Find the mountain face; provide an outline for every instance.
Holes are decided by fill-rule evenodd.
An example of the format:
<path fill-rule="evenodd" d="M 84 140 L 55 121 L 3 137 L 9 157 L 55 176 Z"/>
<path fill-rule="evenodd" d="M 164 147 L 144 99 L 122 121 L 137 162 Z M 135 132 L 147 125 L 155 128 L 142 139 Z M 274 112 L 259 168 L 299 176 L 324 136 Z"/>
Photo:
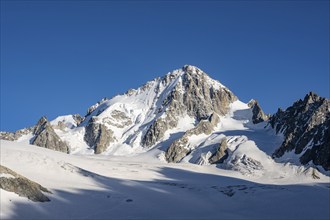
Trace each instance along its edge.
<path fill-rule="evenodd" d="M 271 117 L 269 122 L 272 128 L 276 129 L 276 133 L 283 133 L 284 136 L 284 140 L 280 147 L 274 152 L 273 156 L 278 158 L 281 157 L 285 158 L 285 154 L 292 151 L 297 155 L 299 155 L 299 159 L 302 164 L 306 164 L 310 162 L 316 165 L 321 165 L 326 170 L 330 170 L 330 100 L 321 97 L 311 92 L 305 96 L 305 98 L 296 102 L 284 111 L 280 109 Z"/>
<path fill-rule="evenodd" d="M 131 89 L 124 94 L 116 96 L 110 99 L 105 98 L 88 108 L 87 113 L 84 117 L 77 115 L 61 116 L 49 122 L 44 116 L 34 127 L 23 129 L 13 133 L 7 132 L 0 132 L 0 139 L 23 142 L 67 153 L 124 155 L 148 152 L 155 152 L 158 158 L 170 162 L 185 162 L 203 165 L 214 164 L 221 168 L 236 170 L 247 175 L 261 175 L 271 169 L 280 169 L 271 156 L 277 161 L 284 160 L 287 152 L 293 152 L 299 156 L 301 164 L 319 166 L 329 171 L 329 111 L 329 100 L 310 94 L 284 111 L 279 110 L 274 116 L 265 115 L 257 101 L 252 100 L 247 104 L 242 102 L 227 88 L 219 82 L 210 78 L 207 74 L 198 68 L 187 64 L 182 68 L 148 82 L 138 89 Z"/>

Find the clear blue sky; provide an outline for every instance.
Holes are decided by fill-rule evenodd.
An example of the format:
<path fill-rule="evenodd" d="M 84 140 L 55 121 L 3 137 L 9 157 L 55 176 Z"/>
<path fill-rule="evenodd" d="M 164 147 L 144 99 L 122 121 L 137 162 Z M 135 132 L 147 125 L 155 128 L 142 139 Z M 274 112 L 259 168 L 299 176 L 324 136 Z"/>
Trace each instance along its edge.
<path fill-rule="evenodd" d="M 196 65 L 232 90 L 244 103 L 253 98 L 257 99 L 267 113 L 274 113 L 278 107 L 287 107 L 310 91 L 314 91 L 320 95 L 329 98 L 329 1 L 59 1 L 27 1 L 1 0 L 1 130 L 11 131 L 34 125 L 41 116 L 46 115 L 50 120 L 60 115 L 79 113 L 84 115 L 88 107 L 104 97 L 111 97 L 132 88 L 137 88 L 147 81 L 188 64 Z"/>

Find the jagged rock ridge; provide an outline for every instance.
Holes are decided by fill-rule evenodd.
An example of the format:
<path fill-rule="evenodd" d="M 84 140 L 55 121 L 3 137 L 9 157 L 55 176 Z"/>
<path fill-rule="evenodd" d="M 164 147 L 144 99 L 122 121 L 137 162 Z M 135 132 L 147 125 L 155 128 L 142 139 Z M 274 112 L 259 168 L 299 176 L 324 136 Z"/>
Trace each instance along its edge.
<path fill-rule="evenodd" d="M 295 154 L 299 155 L 300 163 L 305 164 L 311 162 L 316 165 L 321 165 L 326 170 L 330 170 L 330 100 L 319 96 L 311 92 L 306 95 L 304 99 L 296 102 L 284 111 L 280 109 L 271 117 L 269 122 L 271 127 L 275 129 L 277 133 L 283 133 L 285 138 L 281 146 L 274 152 L 273 156 L 277 158 L 282 157 L 287 152 L 294 151 Z"/>

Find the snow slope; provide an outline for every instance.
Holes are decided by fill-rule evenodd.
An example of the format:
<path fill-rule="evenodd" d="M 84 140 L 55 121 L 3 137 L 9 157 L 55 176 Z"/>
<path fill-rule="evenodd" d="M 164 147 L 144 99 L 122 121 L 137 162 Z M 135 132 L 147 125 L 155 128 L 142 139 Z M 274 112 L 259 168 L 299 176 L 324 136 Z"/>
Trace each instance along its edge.
<path fill-rule="evenodd" d="M 329 177 L 320 175 L 320 179 L 314 179 L 302 172 L 298 172 L 299 167 L 289 166 L 283 166 L 278 172 L 282 171 L 282 179 L 272 173 L 261 176 L 247 176 L 235 171 L 219 169 L 212 165 L 201 166 L 189 163 L 173 164 L 164 163 L 154 157 L 153 151 L 148 152 L 129 157 L 100 155 L 70 155 L 30 145 L 15 142 L 1 141 L 1 164 L 42 185 L 50 190 L 53 194 L 47 194 L 51 201 L 44 203 L 36 203 L 12 193 L 7 192 L 1 189 L 1 210 L 0 215 L 1 219 L 19 219 L 23 218 L 42 219 L 170 219 L 329 219 L 330 191 Z M 253 142 L 246 141 L 232 154 L 239 155 L 245 153 L 244 149 L 250 146 L 261 161 L 266 155 L 259 152 L 254 146 Z M 288 175 L 284 174 L 290 171 Z"/>

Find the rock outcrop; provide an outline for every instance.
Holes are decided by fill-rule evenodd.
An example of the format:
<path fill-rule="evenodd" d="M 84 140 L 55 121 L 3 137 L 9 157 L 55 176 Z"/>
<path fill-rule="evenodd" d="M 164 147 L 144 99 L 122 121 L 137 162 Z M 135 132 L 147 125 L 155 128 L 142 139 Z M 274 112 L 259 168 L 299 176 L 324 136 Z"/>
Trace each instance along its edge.
<path fill-rule="evenodd" d="M 252 110 L 252 122 L 255 124 L 257 124 L 261 122 L 267 121 L 269 119 L 269 115 L 266 115 L 261 108 L 257 100 L 251 100 L 248 104 L 248 105 Z"/>
<path fill-rule="evenodd" d="M 270 119 L 269 124 L 275 129 L 277 133 L 283 133 L 285 138 L 281 146 L 274 152 L 273 157 L 278 158 L 283 156 L 287 152 L 294 151 L 295 154 L 299 155 L 301 164 L 306 164 L 311 162 L 315 165 L 320 165 L 326 170 L 330 170 L 330 100 L 319 96 L 311 92 L 305 96 L 304 100 L 300 100 L 295 103 L 284 111 L 280 109 Z"/>
<path fill-rule="evenodd" d="M 16 141 L 23 136 L 28 135 L 34 136 L 30 140 L 30 144 L 32 144 L 41 147 L 66 153 L 69 153 L 70 149 L 68 145 L 63 141 L 61 139 L 56 133 L 54 129 L 64 130 L 67 126 L 60 120 L 57 125 L 53 125 L 48 121 L 46 117 L 41 117 L 35 126 L 19 130 L 15 132 L 0 132 L 0 139 L 12 141 Z M 78 121 L 82 118 L 78 115 L 75 115 L 75 117 Z"/>
<path fill-rule="evenodd" d="M 198 68 L 190 65 L 183 66 L 184 73 L 182 77 L 182 87 L 185 92 L 183 94 L 183 100 L 176 100 L 178 101 L 182 101 L 183 105 L 186 107 L 188 115 L 192 117 L 196 117 L 198 121 L 199 120 L 204 119 L 208 117 L 214 112 L 220 115 L 226 114 L 228 110 L 229 104 L 230 104 L 238 99 L 231 91 L 224 87 L 218 87 L 214 85 L 210 81 L 210 77 L 204 72 Z"/>
<path fill-rule="evenodd" d="M 189 138 L 193 135 L 207 134 L 207 135 L 211 134 L 214 128 L 219 122 L 220 121 L 219 116 L 215 113 L 213 113 L 208 119 L 200 121 L 197 126 L 189 130 L 180 138 L 176 140 L 170 145 L 165 154 L 165 157 L 168 162 L 175 162 L 173 163 L 179 162 L 186 156 L 191 152 L 191 150 L 195 148 L 197 146 L 189 146 Z"/>
<path fill-rule="evenodd" d="M 98 123 L 96 119 L 92 117 L 89 122 L 87 126 L 85 128 L 85 134 L 84 139 L 89 146 L 94 149 L 95 154 L 99 154 L 105 151 L 109 145 L 109 144 L 115 140 L 113 136 L 113 131 L 109 129 L 104 125 L 100 123 Z"/>
<path fill-rule="evenodd" d="M 227 139 L 225 138 L 223 138 L 220 143 L 218 147 L 216 152 L 209 158 L 209 163 L 211 164 L 222 163 L 228 158 L 227 145 Z"/>
<path fill-rule="evenodd" d="M 84 117 L 82 117 L 82 116 L 78 114 L 74 114 L 73 116 L 72 114 L 72 117 L 75 121 L 77 125 L 78 127 L 84 119 Z"/>
<path fill-rule="evenodd" d="M 163 138 L 166 131 L 171 128 L 170 124 L 165 120 L 161 118 L 156 120 L 155 120 L 148 129 L 142 140 L 142 146 L 146 147 L 150 147 Z M 175 124 L 177 123 L 176 119 L 175 121 L 173 121 L 171 122 Z"/>
<path fill-rule="evenodd" d="M 39 184 L 28 179 L 18 174 L 12 170 L 4 166 L 0 165 L 0 188 L 6 191 L 13 192 L 19 195 L 20 196 L 25 197 L 33 201 L 38 202 L 47 202 L 51 200 L 48 197 L 43 194 L 46 193 L 51 193 L 50 191 L 43 187 Z"/>
<path fill-rule="evenodd" d="M 66 153 L 69 153 L 69 148 L 67 144 L 63 141 L 60 138 L 55 132 L 46 117 L 42 117 L 34 128 L 33 131 L 34 137 L 31 141 L 31 144 L 49 149 Z"/>

